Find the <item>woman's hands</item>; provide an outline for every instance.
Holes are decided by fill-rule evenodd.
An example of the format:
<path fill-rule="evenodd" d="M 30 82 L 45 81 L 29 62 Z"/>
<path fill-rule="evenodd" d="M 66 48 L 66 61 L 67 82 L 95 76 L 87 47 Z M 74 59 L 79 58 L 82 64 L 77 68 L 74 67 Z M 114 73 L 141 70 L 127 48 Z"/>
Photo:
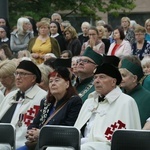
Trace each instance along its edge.
<path fill-rule="evenodd" d="M 31 128 L 33 129 L 28 130 L 26 135 L 26 139 L 30 142 L 33 142 L 38 140 L 40 130 L 36 128 Z"/>
<path fill-rule="evenodd" d="M 89 44 L 92 49 L 96 44 L 96 43 L 95 39 L 91 38 L 90 40 L 89 38 Z"/>
<path fill-rule="evenodd" d="M 41 55 L 43 54 L 31 53 L 31 56 L 36 59 L 40 58 L 43 59 L 44 59 L 45 54 Z"/>

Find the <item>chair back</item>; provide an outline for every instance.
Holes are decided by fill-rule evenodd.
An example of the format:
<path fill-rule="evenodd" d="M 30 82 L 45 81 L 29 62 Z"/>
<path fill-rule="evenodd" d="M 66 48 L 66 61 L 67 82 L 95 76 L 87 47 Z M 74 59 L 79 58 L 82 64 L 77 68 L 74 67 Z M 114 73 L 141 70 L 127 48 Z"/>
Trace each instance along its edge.
<path fill-rule="evenodd" d="M 77 128 L 70 126 L 65 126 L 49 125 L 44 125 L 40 131 L 38 145 L 39 149 L 42 150 L 46 147 L 60 147 L 73 148 L 75 150 L 80 150 L 80 134 Z"/>
<path fill-rule="evenodd" d="M 15 142 L 16 138 L 16 133 L 15 128 L 12 124 L 8 123 L 0 123 L 0 137 L 1 135 L 0 139 L 0 143 L 3 144 L 9 144 L 11 146 L 12 150 L 16 150 Z"/>
<path fill-rule="evenodd" d="M 122 130 L 116 130 L 113 135 L 112 138 L 111 146 L 111 150 L 150 150 L 150 131 L 146 130 L 127 130 L 123 129 L 125 130 L 120 129 Z"/>

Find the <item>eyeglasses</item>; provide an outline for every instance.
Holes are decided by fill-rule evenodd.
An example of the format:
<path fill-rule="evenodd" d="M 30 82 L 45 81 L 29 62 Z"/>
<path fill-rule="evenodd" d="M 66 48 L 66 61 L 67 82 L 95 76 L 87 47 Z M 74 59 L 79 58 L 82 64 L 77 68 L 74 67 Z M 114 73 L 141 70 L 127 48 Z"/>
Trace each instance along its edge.
<path fill-rule="evenodd" d="M 87 59 L 79 59 L 78 58 L 77 63 L 83 63 L 84 64 L 91 63 L 97 65 L 95 63 Z"/>
<path fill-rule="evenodd" d="M 34 75 L 30 73 L 20 72 L 15 72 L 14 75 L 15 77 L 19 75 L 19 77 L 26 77 L 28 75 Z"/>
<path fill-rule="evenodd" d="M 135 36 L 140 36 L 145 34 L 135 34 Z"/>

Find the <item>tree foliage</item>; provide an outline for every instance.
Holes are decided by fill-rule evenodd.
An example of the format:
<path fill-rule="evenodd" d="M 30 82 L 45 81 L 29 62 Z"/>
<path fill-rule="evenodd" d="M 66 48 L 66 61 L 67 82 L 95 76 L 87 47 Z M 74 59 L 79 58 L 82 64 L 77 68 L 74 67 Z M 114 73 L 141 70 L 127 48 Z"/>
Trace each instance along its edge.
<path fill-rule="evenodd" d="M 116 12 L 121 11 L 132 10 L 135 6 L 134 1 L 136 0 L 9 0 L 9 17 L 12 25 L 13 24 L 17 23 L 15 21 L 21 16 L 31 16 L 38 20 L 42 17 L 48 17 L 54 12 L 66 11 L 67 9 L 67 13 L 69 10 L 69 13 L 64 15 L 64 17 L 71 14 L 78 14 L 81 16 L 89 16 L 95 19 L 96 18 L 98 18 L 97 13 L 98 11 L 106 13 L 107 12 L 111 12 L 116 14 Z"/>

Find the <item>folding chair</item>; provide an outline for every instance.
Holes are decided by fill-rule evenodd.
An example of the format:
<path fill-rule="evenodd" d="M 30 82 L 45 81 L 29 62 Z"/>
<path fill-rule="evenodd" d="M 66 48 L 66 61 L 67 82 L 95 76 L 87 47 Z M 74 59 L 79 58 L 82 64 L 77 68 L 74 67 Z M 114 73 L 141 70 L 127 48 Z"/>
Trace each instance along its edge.
<path fill-rule="evenodd" d="M 15 127 L 9 123 L 0 123 L 0 144 L 9 144 L 12 150 L 16 150 L 15 142 L 16 136 L 16 134 Z"/>
<path fill-rule="evenodd" d="M 111 150 L 150 150 L 150 131 L 146 130 L 129 130 L 125 129 L 123 130 L 116 130 L 113 135 L 112 137 Z"/>
<path fill-rule="evenodd" d="M 43 150 L 46 147 L 58 147 L 73 148 L 75 150 L 80 150 L 80 135 L 79 131 L 75 127 L 67 126 L 48 125 L 47 125 L 43 127 L 42 127 L 41 131 L 40 131 L 38 144 L 39 150 Z"/>

